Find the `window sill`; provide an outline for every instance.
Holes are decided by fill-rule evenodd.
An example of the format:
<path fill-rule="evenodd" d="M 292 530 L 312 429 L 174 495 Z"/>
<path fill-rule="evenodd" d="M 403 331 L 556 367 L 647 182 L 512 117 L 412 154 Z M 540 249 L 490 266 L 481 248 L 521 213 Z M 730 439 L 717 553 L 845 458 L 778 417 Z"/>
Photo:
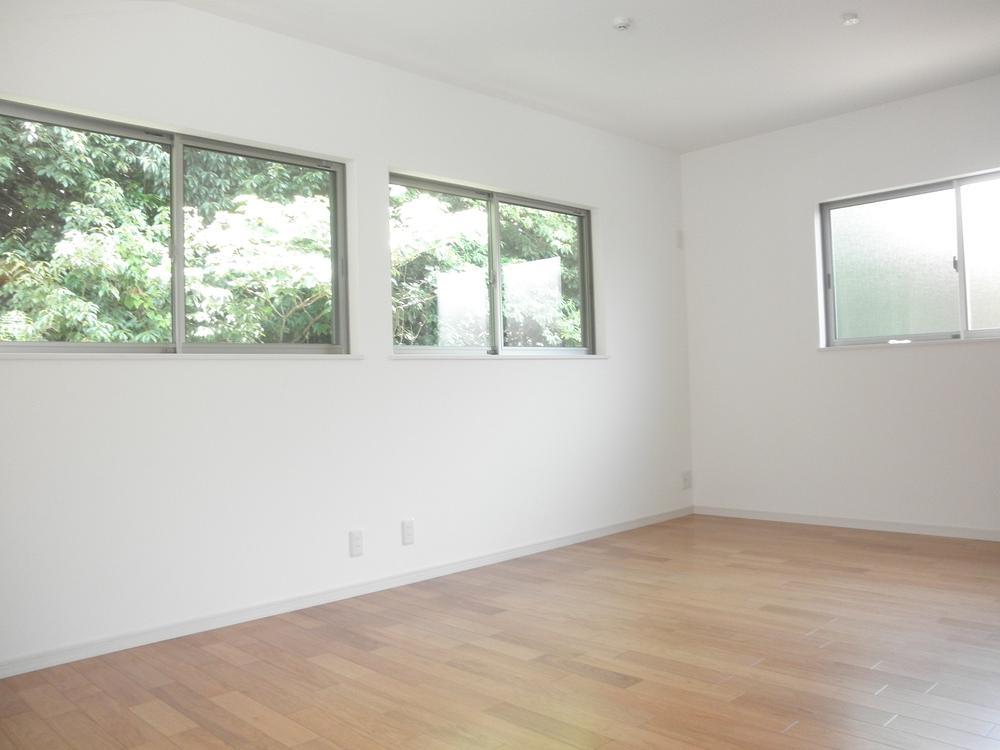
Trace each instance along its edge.
<path fill-rule="evenodd" d="M 117 360 L 178 361 L 226 360 L 295 360 L 328 361 L 363 360 L 363 355 L 342 354 L 250 353 L 171 353 L 167 352 L 153 353 L 129 352 L 42 352 L 0 352 L 0 361 L 25 360 Z"/>
<path fill-rule="evenodd" d="M 914 340 L 908 343 L 899 343 L 891 344 L 887 342 L 847 344 L 817 347 L 819 352 L 879 349 L 902 349 L 943 346 L 949 346 L 969 344 L 1000 344 L 1000 337 L 971 337 L 962 339 L 961 338 Z"/>
<path fill-rule="evenodd" d="M 397 353 L 390 356 L 390 360 L 482 360 L 543 360 L 547 361 L 560 360 L 606 360 L 610 358 L 606 355 L 592 354 L 502 354 L 497 355 L 483 354 L 453 353 L 422 353 Z"/>

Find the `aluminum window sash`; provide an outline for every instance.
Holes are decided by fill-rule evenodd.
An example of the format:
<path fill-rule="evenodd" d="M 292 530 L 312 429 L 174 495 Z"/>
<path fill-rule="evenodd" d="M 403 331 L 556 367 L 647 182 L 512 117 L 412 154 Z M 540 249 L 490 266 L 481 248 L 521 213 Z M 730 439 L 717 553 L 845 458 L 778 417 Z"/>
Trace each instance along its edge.
<path fill-rule="evenodd" d="M 172 180 L 175 154 L 173 136 L 165 133 L 93 118 L 0 100 L 0 115 L 16 119 L 140 141 L 162 144 L 171 160 Z M 177 353 L 177 340 L 175 336 L 172 341 L 152 344 L 138 343 L 51 341 L 0 341 L 0 353 L 97 353 L 120 354 L 131 353 L 164 354 Z M 171 295 L 171 308 L 177 303 L 172 280 Z M 173 243 L 171 242 L 171 253 L 172 271 L 174 264 Z"/>
<path fill-rule="evenodd" d="M 180 136 L 174 136 L 174 144 L 171 151 L 171 177 L 170 181 L 171 231 L 170 247 L 172 272 L 171 285 L 172 313 L 172 328 L 175 350 L 179 353 L 183 351 L 186 337 L 185 253 L 184 232 L 184 188 L 183 151 L 180 145 Z"/>
<path fill-rule="evenodd" d="M 837 345 L 836 318 L 836 306 L 833 279 L 832 238 L 829 205 L 821 205 L 820 209 L 821 217 L 822 280 L 824 299 L 825 320 L 824 322 L 825 340 L 823 344 L 827 346 Z"/>
<path fill-rule="evenodd" d="M 580 217 L 581 229 L 581 256 L 580 260 L 581 286 L 581 332 L 583 348 L 588 354 L 596 354 L 594 300 L 592 247 L 591 230 L 591 216 L 589 211 Z"/>
<path fill-rule="evenodd" d="M 504 349 L 504 355 L 517 356 L 529 358 L 532 356 L 547 357 L 570 356 L 576 356 L 593 354 L 587 347 L 511 347 L 509 346 Z"/>
<path fill-rule="evenodd" d="M 955 269 L 958 274 L 958 283 L 959 287 L 958 300 L 960 316 L 961 338 L 968 337 L 970 312 L 967 284 L 965 256 L 964 230 L 962 206 L 962 193 L 960 185 L 954 183 L 954 190 L 956 233 L 956 246 Z"/>
<path fill-rule="evenodd" d="M 182 353 L 169 344 L 115 344 L 92 342 L 4 342 L 0 349 L 0 358 L 5 354 L 15 355 L 20 353 L 71 354 L 141 354 L 164 355 L 168 358 L 190 354 L 246 354 L 279 355 L 285 354 L 330 356 L 349 354 L 342 347 L 325 344 L 212 344 L 187 343 Z"/>
<path fill-rule="evenodd" d="M 873 337 L 863 337 L 844 339 L 839 339 L 828 345 L 832 347 L 868 344 L 890 344 L 895 343 L 903 345 L 907 342 L 955 340 L 962 340 L 961 331 L 926 333 L 918 334 L 902 334 Z"/>
<path fill-rule="evenodd" d="M 955 179 L 954 183 L 959 186 L 981 182 L 986 182 L 1000 180 L 1000 171 L 992 171 Z"/>
<path fill-rule="evenodd" d="M 989 339 L 1000 338 L 1000 328 L 990 328 L 986 329 L 971 329 L 966 332 L 966 338 L 971 339 Z"/>
<path fill-rule="evenodd" d="M 345 354 L 350 352 L 349 299 L 346 211 L 346 168 L 333 170 L 333 187 L 336 195 L 330 206 L 332 223 L 334 228 L 334 244 L 331 249 L 334 278 L 333 285 L 335 296 L 332 312 L 334 317 L 333 334 L 333 346 L 341 348 Z"/>
<path fill-rule="evenodd" d="M 320 159 L 299 154 L 203 138 L 179 134 L 180 141 L 182 146 L 281 163 L 329 171 L 336 171 L 344 168 L 343 164 L 336 162 Z"/>
<path fill-rule="evenodd" d="M 490 355 L 490 348 L 484 347 L 446 346 L 408 345 L 395 345 L 393 348 L 393 354 L 403 356 L 409 355 L 432 356 L 438 356 L 445 358 L 451 355 L 457 356 L 480 355 Z"/>
<path fill-rule="evenodd" d="M 504 338 L 502 275 L 499 205 L 503 203 L 531 208 L 578 217 L 581 223 L 580 251 L 581 297 L 581 335 L 585 346 L 571 348 L 574 353 L 585 352 L 591 354 L 595 353 L 594 332 L 591 213 L 586 209 L 553 202 L 475 189 L 449 183 L 394 173 L 389 173 L 390 184 L 486 201 L 489 221 L 489 254 L 488 285 L 491 315 L 490 320 L 491 347 L 486 352 L 500 355 L 505 351 Z M 561 347 L 518 347 L 523 350 L 544 353 L 555 353 L 568 350 Z M 397 347 L 405 351 L 415 351 L 418 347 Z M 446 347 L 429 347 L 429 351 L 442 350 Z M 447 350 L 458 350 L 449 346 Z"/>
<path fill-rule="evenodd" d="M 46 109 L 4 100 L 0 100 L 0 115 L 50 125 L 111 135 L 167 145 L 172 143 L 173 137 L 170 133 L 94 118 Z"/>
<path fill-rule="evenodd" d="M 552 212 L 576 216 L 585 216 L 589 214 L 588 210 L 567 205 L 555 203 L 505 194 L 494 194 L 494 198 L 501 203 L 539 209 Z"/>
<path fill-rule="evenodd" d="M 564 204 L 477 189 L 453 183 L 405 175 L 397 173 L 390 173 L 389 178 L 390 184 L 477 199 L 488 201 L 493 200 L 500 202 L 577 216 L 588 216 L 590 210 Z"/>
<path fill-rule="evenodd" d="M 968 293 L 968 281 L 965 254 L 964 221 L 962 197 L 962 187 L 978 183 L 1000 181 L 1000 172 L 996 171 L 966 177 L 955 180 L 958 242 L 958 270 L 960 275 L 961 305 L 963 332 L 963 338 L 983 339 L 1000 337 L 1000 329 L 996 328 L 978 329 L 972 329 L 970 324 L 971 314 L 971 300 Z"/>
<path fill-rule="evenodd" d="M 500 203 L 536 209 L 578 217 L 580 224 L 580 249 L 581 317 L 581 335 L 584 346 L 575 349 L 577 353 L 581 350 L 591 354 L 595 353 L 592 269 L 591 216 L 590 210 L 550 202 L 502 194 L 495 194 L 492 199 L 497 205 L 498 216 Z M 562 347 L 519 347 L 516 349 L 539 350 L 550 353 L 566 350 Z M 498 277 L 502 279 L 502 262 L 498 246 L 497 259 Z M 499 217 L 496 230 L 499 237 Z"/>
<path fill-rule="evenodd" d="M 234 353 L 259 353 L 320 354 L 348 354 L 344 346 L 323 343 L 309 344 L 267 343 L 203 343 L 185 342 L 183 353 Z"/>
<path fill-rule="evenodd" d="M 880 202 L 900 198 L 952 189 L 956 186 L 956 180 L 945 180 L 932 183 L 876 193 L 823 202 L 820 206 L 828 211 L 848 207 Z"/>
<path fill-rule="evenodd" d="M 504 349 L 504 331 L 502 281 L 502 266 L 501 255 L 499 205 L 495 199 L 491 198 L 488 205 L 489 225 L 489 278 L 490 324 L 491 346 L 488 353 L 495 355 L 501 354 Z"/>
<path fill-rule="evenodd" d="M 389 184 L 434 192 L 442 193 L 486 201 L 490 200 L 491 196 L 489 192 L 454 184 L 393 173 L 389 174 Z"/>
<path fill-rule="evenodd" d="M 906 197 L 950 190 L 959 192 L 956 179 L 912 187 L 827 202 L 820 204 L 824 299 L 826 346 L 873 343 L 887 343 L 889 339 L 934 340 L 962 338 L 966 329 L 967 312 L 962 313 L 961 331 L 953 332 L 941 332 L 881 337 L 839 338 L 837 334 L 836 297 L 836 276 L 833 269 L 833 260 L 831 212 L 838 209 L 881 202 Z M 964 278 L 963 263 L 960 259 L 959 268 L 960 306 L 966 307 L 963 284 Z M 960 231 L 961 217 L 958 213 L 956 219 Z M 961 241 L 957 252 L 961 253 Z"/>
<path fill-rule="evenodd" d="M 178 202 L 174 210 L 174 219 L 177 223 L 179 267 L 175 272 L 180 282 L 178 308 L 181 318 L 174 323 L 178 332 L 177 351 L 212 353 L 280 353 L 347 354 L 349 341 L 347 261 L 346 244 L 346 192 L 345 165 L 287 153 L 212 140 L 179 135 L 176 139 L 179 167 L 178 188 L 175 192 Z M 329 173 L 333 195 L 330 202 L 331 224 L 330 257 L 331 267 L 330 285 L 335 298 L 331 307 L 331 343 L 308 344 L 192 342 L 186 340 L 186 305 L 183 286 L 185 255 L 183 223 L 184 177 L 183 152 L 187 147 L 321 170 Z"/>
<path fill-rule="evenodd" d="M 172 343 L 166 342 L 153 344 L 131 343 L 96 342 L 29 341 L 5 341 L 0 344 L 0 354 L 29 353 L 75 353 L 79 354 L 94 353 L 122 353 L 172 354 L 176 352 L 176 348 Z"/>

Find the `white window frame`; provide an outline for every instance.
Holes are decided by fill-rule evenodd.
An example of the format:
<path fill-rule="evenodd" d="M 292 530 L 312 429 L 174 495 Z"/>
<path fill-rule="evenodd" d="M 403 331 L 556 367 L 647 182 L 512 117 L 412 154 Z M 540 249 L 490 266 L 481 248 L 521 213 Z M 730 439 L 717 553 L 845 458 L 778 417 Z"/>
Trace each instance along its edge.
<path fill-rule="evenodd" d="M 896 190 L 885 191 L 822 203 L 819 207 L 820 220 L 822 272 L 821 288 L 824 304 L 824 348 L 865 345 L 902 345 L 919 342 L 1000 339 L 1000 328 L 969 330 L 969 306 L 964 248 L 961 196 L 961 186 L 977 182 L 1000 179 L 1000 169 L 952 179 L 933 182 Z M 955 200 L 956 236 L 956 254 L 953 261 L 958 283 L 956 301 L 959 306 L 960 329 L 952 331 L 870 337 L 839 338 L 836 333 L 836 280 L 833 268 L 833 253 L 830 214 L 832 210 L 935 192 L 953 189 Z"/>
<path fill-rule="evenodd" d="M 22 353 L 125 354 L 232 354 L 349 355 L 346 205 L 346 166 L 341 163 L 290 153 L 134 126 L 11 102 L 0 101 L 0 115 L 39 123 L 164 144 L 170 159 L 171 175 L 169 188 L 171 224 L 170 252 L 172 265 L 171 300 L 172 341 L 162 344 L 42 341 L 25 342 L 0 342 L 0 354 Z M 331 342 L 313 344 L 186 342 L 186 308 L 184 282 L 184 186 L 183 151 L 185 146 L 322 170 L 331 173 L 334 196 L 330 208 L 333 233 L 331 239 L 331 286 L 334 296 Z"/>
<path fill-rule="evenodd" d="M 389 184 L 471 198 L 486 201 L 488 212 L 488 273 L 487 280 L 489 299 L 489 345 L 484 347 L 399 345 L 393 342 L 395 354 L 439 357 L 458 356 L 505 356 L 574 357 L 595 355 L 591 217 L 590 210 L 570 205 L 481 190 L 457 184 L 392 173 L 389 176 Z M 576 216 L 581 219 L 580 258 L 581 290 L 581 347 L 513 347 L 504 345 L 503 325 L 501 255 L 499 223 L 499 207 L 501 203 L 521 206 Z"/>

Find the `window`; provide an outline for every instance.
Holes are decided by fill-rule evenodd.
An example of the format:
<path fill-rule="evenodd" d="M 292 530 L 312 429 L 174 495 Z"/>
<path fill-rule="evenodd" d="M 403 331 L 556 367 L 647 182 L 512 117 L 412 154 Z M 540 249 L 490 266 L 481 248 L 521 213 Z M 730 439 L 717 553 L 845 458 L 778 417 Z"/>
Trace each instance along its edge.
<path fill-rule="evenodd" d="M 490 276 L 489 250 L 489 204 L 488 199 L 394 184 L 390 188 L 391 222 L 392 281 L 394 316 L 394 341 L 397 346 L 428 346 L 488 348 L 491 340 L 489 280 Z"/>
<path fill-rule="evenodd" d="M 965 183 L 960 187 L 962 227 L 962 240 L 968 302 L 968 326 L 971 331 L 991 331 L 1000 336 L 1000 178 Z"/>
<path fill-rule="evenodd" d="M 585 272 L 583 266 L 586 216 L 510 202 L 500 201 L 498 205 L 501 278 L 502 282 L 503 342 L 504 347 L 553 347 L 584 348 Z"/>
<path fill-rule="evenodd" d="M 13 105 L 0 105 L 0 346 L 10 350 L 135 351 L 164 352 L 195 351 L 346 352 L 346 287 L 343 232 L 343 166 L 319 161 L 112 124 Z"/>
<path fill-rule="evenodd" d="M 919 340 L 978 338 L 1000 336 L 1000 218 L 1000 174 L 990 174 L 824 204 L 821 208 L 828 345 L 871 343 L 906 343 Z"/>
<path fill-rule="evenodd" d="M 170 144 L 112 134 L 70 128 L 4 116 L 0 118 L 0 341 L 126 343 L 165 345 L 171 341 L 170 178 Z"/>
<path fill-rule="evenodd" d="M 330 344 L 335 331 L 332 249 L 336 237 L 332 209 L 336 202 L 335 176 L 329 170 L 209 149 L 184 146 L 184 222 L 185 338 L 187 342 L 246 344 Z"/>
<path fill-rule="evenodd" d="M 480 353 L 522 352 L 593 353 L 591 314 L 589 224 L 588 211 L 393 175 L 390 187 L 390 220 L 394 343 L 399 351 L 415 351 L 421 348 Z"/>

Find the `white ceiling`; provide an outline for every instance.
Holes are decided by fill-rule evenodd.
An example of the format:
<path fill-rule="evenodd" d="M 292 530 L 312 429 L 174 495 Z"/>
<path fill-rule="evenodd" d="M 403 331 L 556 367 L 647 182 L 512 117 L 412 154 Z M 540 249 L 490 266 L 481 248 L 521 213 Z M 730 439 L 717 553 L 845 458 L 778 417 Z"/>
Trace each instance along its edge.
<path fill-rule="evenodd" d="M 178 0 L 182 4 L 526 104 L 653 143 L 684 151 L 863 107 L 1000 72 L 1000 0 Z M 634 27 L 626 33 L 613 29 L 612 18 L 623 15 L 634 18 Z M 840 16 L 847 11 L 859 12 L 862 23 L 844 28 Z"/>

